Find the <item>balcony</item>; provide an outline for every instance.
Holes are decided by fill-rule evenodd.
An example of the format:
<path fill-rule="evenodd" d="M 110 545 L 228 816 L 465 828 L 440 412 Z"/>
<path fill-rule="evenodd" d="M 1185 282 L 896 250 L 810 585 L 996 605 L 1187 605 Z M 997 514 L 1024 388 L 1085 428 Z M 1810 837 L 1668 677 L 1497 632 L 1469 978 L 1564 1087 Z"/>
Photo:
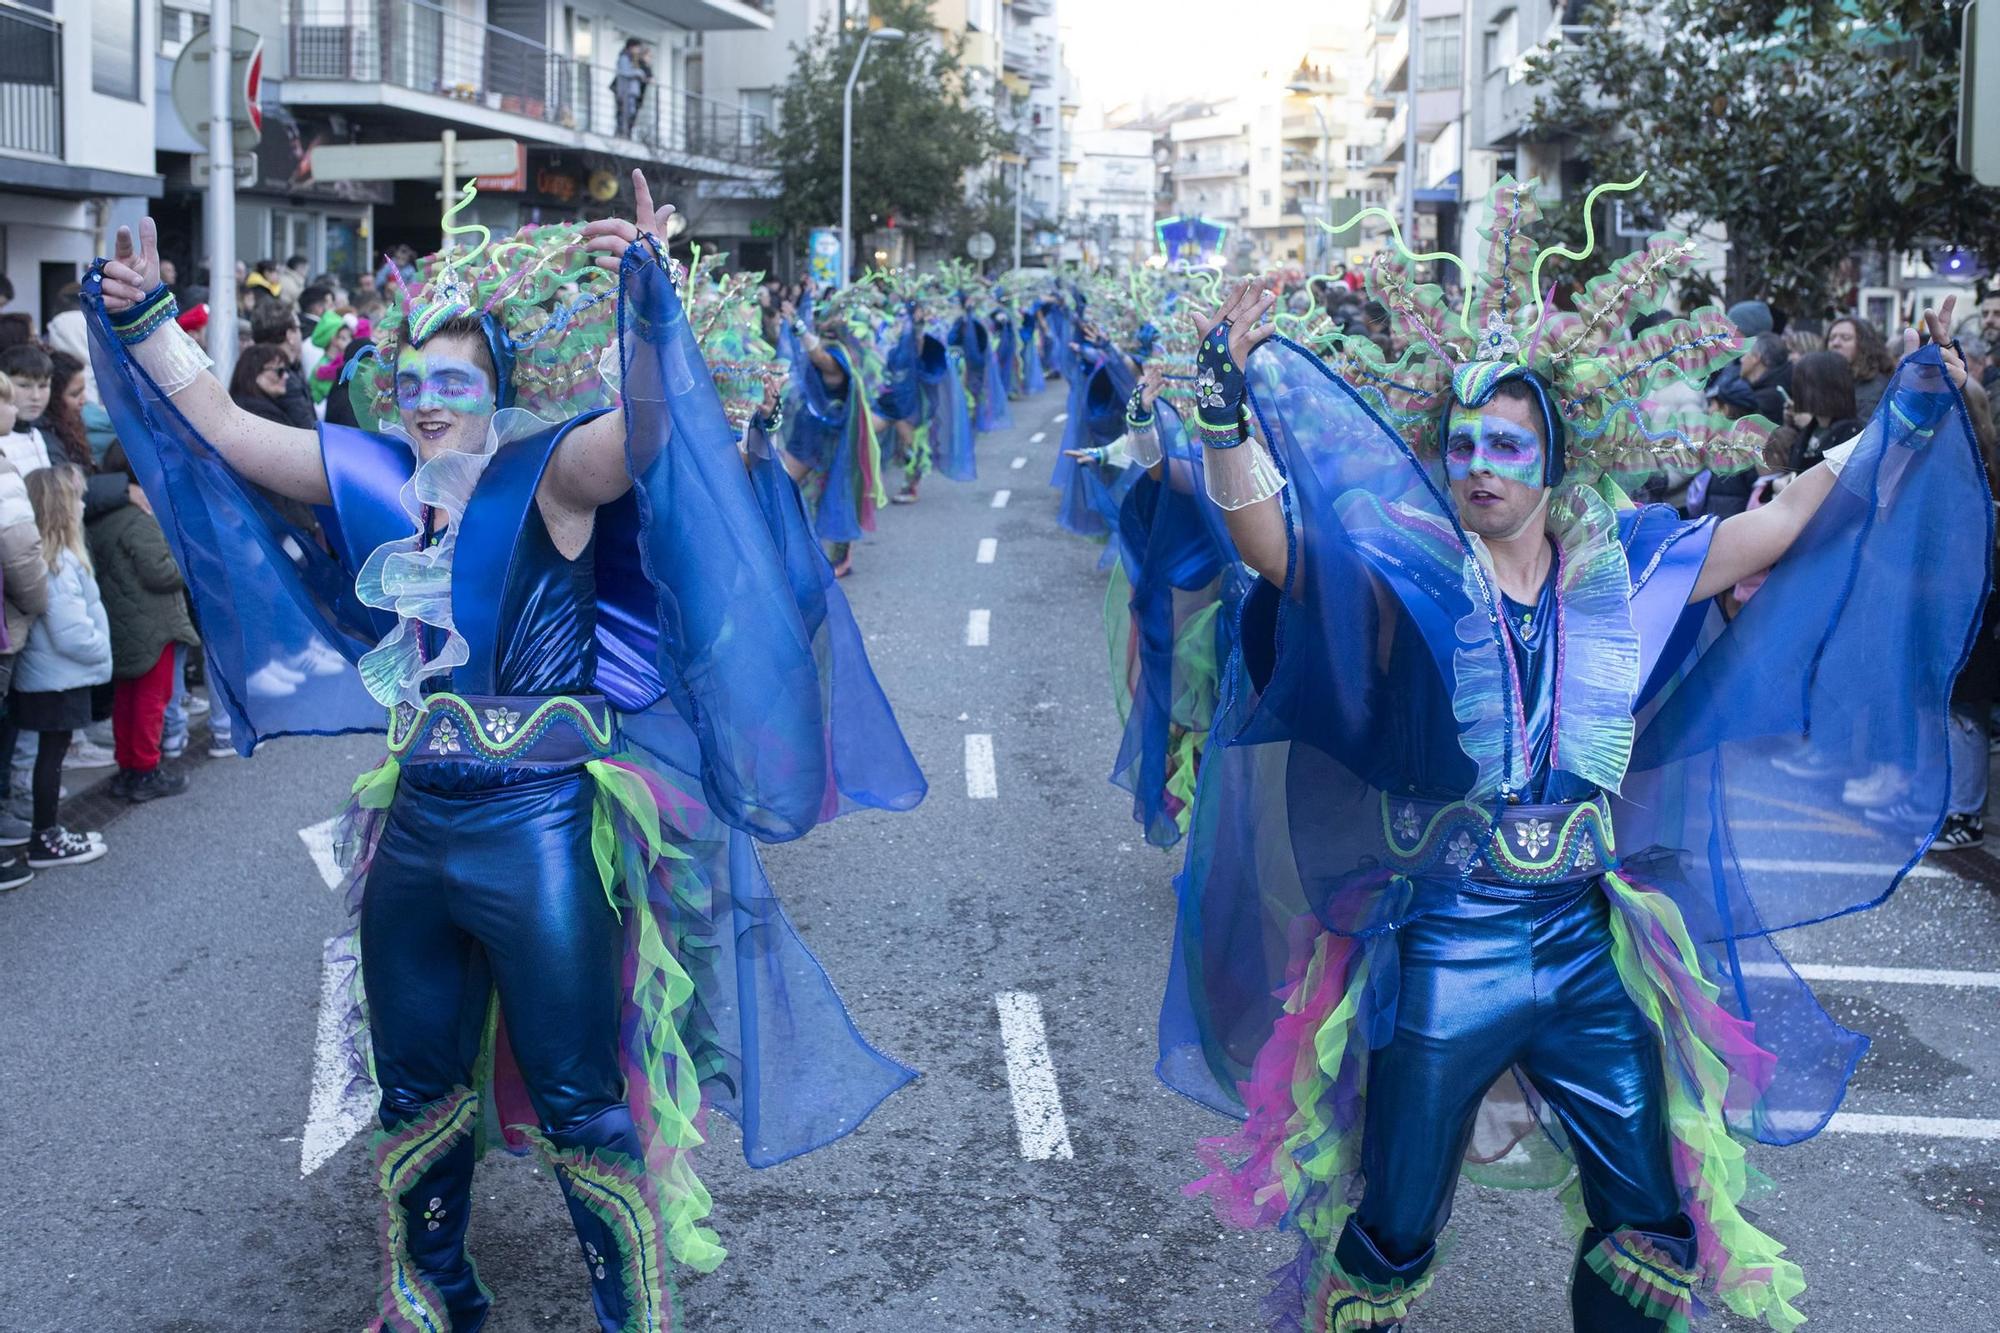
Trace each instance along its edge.
<path fill-rule="evenodd" d="M 1053 0 L 1009 0 L 1010 8 L 1015 16 L 1023 18 L 1045 17 L 1054 13 L 1055 5 Z"/>
<path fill-rule="evenodd" d="M 708 171 L 719 163 L 745 168 L 763 165 L 767 118 L 732 104 L 651 86 L 628 124 L 611 89 L 614 69 L 564 56 L 513 32 L 487 25 L 423 0 L 287 0 L 288 77 L 284 89 L 286 103 L 330 106 L 385 105 L 538 143 L 591 148 Z"/>
<path fill-rule="evenodd" d="M 1342 125 L 1337 118 L 1328 117 L 1323 130 L 1320 120 L 1309 112 L 1302 115 L 1287 116 L 1282 123 L 1282 138 L 1288 141 L 1305 141 L 1338 140 L 1344 137 Z"/>
<path fill-rule="evenodd" d="M 628 0 L 633 7 L 686 29 L 697 31 L 722 31 L 771 30 L 774 0 Z"/>
<path fill-rule="evenodd" d="M 28 154 L 60 159 L 64 152 L 62 78 L 62 24 L 47 15 L 0 0 L 0 61 L 0 152 Z"/>
<path fill-rule="evenodd" d="M 1237 178 L 1247 174 L 1249 163 L 1245 156 L 1204 160 L 1184 159 L 1176 163 L 1173 170 L 1174 178 L 1183 181 L 1206 179 Z"/>

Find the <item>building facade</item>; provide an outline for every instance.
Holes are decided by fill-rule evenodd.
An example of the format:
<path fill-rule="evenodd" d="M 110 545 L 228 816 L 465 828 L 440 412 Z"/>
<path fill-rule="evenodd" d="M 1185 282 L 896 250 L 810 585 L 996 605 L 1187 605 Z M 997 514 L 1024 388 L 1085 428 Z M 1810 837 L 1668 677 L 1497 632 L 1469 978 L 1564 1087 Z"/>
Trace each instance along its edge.
<path fill-rule="evenodd" d="M 118 225 L 135 223 L 164 192 L 152 149 L 156 72 L 151 56 L 159 21 L 151 0 L 0 0 L 0 151 L 0 267 L 15 291 L 5 312 L 26 316 L 39 334 L 63 285 L 78 279 L 92 258 L 106 250 Z"/>

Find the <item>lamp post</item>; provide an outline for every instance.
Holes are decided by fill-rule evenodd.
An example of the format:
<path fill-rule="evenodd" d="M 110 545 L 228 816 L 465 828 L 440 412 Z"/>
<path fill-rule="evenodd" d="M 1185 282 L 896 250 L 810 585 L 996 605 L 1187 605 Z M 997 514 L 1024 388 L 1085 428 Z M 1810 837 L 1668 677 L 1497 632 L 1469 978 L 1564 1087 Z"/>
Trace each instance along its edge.
<path fill-rule="evenodd" d="M 1318 158 L 1319 178 L 1319 209 L 1322 214 L 1322 221 L 1330 226 L 1332 213 L 1330 168 L 1328 144 L 1331 137 L 1330 129 L 1313 85 L 1301 77 L 1287 85 L 1286 91 L 1306 97 L 1316 119 L 1320 133 Z M 1325 225 L 1318 229 L 1316 244 L 1312 249 L 1313 255 L 1323 258 L 1329 233 Z M 1315 268 L 1319 266 L 1318 258 L 1314 259 Z"/>
<path fill-rule="evenodd" d="M 898 28 L 884 27 L 869 31 L 864 36 L 845 86 L 843 105 L 841 252 L 840 259 L 841 286 L 848 285 L 852 275 L 852 126 L 854 89 L 871 43 L 878 39 L 887 42 L 899 42 L 905 40 L 906 33 Z"/>

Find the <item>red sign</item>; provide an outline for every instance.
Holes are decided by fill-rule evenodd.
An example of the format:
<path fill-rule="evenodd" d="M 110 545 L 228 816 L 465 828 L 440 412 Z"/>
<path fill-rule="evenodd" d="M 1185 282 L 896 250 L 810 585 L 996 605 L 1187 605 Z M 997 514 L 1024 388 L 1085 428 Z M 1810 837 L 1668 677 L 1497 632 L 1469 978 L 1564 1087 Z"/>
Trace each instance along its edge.
<path fill-rule="evenodd" d="M 521 192 L 527 188 L 527 167 L 526 148 L 524 144 L 516 144 L 516 166 L 512 172 L 502 175 L 481 175 L 474 178 L 477 189 L 482 192 Z"/>

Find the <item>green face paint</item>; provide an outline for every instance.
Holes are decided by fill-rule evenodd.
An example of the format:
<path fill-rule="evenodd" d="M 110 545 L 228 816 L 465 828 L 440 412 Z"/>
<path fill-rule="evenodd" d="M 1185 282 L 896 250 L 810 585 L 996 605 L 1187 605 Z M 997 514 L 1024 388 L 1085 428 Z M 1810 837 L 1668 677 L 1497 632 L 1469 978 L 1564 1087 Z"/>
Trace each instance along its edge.
<path fill-rule="evenodd" d="M 399 410 L 413 412 L 433 408 L 466 415 L 490 415 L 497 409 L 491 379 L 483 368 L 469 361 L 442 351 L 431 355 L 420 347 L 404 350 L 398 361 L 395 379 L 395 394 Z"/>
<path fill-rule="evenodd" d="M 1497 416 L 1460 406 L 1451 410 L 1444 453 L 1448 478 L 1460 482 L 1478 471 L 1539 490 L 1544 484 L 1543 445 L 1531 429 Z"/>

